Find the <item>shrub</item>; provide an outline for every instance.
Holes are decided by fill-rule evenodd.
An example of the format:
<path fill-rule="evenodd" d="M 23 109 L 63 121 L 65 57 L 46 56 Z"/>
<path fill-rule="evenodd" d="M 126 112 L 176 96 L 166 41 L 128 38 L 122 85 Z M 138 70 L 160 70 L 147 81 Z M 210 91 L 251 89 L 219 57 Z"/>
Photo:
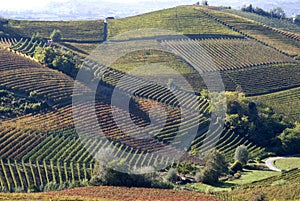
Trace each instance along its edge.
<path fill-rule="evenodd" d="M 239 172 L 238 172 L 234 174 L 234 178 L 237 179 L 238 179 L 243 175 Z"/>
<path fill-rule="evenodd" d="M 240 145 L 242 146 L 238 146 L 235 151 L 234 159 L 237 161 L 239 161 L 243 164 L 241 165 L 246 165 L 248 160 L 249 154 L 246 146 L 244 145 Z"/>
<path fill-rule="evenodd" d="M 238 171 L 242 171 L 243 167 L 242 163 L 239 161 L 235 161 L 230 168 L 230 170 L 234 173 L 236 173 Z"/>
<path fill-rule="evenodd" d="M 168 171 L 166 176 L 165 179 L 170 182 L 175 183 L 177 180 L 177 176 L 178 178 L 176 170 L 174 168 L 170 168 L 169 171 Z"/>
<path fill-rule="evenodd" d="M 197 182 L 201 182 L 201 172 L 197 172 L 195 176 L 196 183 Z"/>
<path fill-rule="evenodd" d="M 62 37 L 62 34 L 60 30 L 56 29 L 54 29 L 50 36 L 50 38 L 54 41 L 60 41 Z"/>

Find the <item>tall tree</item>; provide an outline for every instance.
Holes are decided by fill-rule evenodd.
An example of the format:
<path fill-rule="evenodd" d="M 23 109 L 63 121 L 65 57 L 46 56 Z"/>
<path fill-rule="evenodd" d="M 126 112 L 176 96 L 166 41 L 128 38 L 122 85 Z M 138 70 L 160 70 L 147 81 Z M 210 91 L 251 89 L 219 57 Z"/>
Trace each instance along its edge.
<path fill-rule="evenodd" d="M 212 184 L 213 183 L 218 182 L 219 177 L 227 173 L 228 173 L 228 168 L 224 155 L 223 155 L 219 152 L 217 150 L 213 150 L 206 155 L 204 159 L 205 163 L 205 167 L 204 168 L 201 172 L 201 181 L 204 183 Z"/>
<path fill-rule="evenodd" d="M 244 165 L 246 165 L 248 160 L 249 154 L 246 146 L 244 145 L 240 145 L 242 146 L 238 146 L 235 151 L 234 159 L 237 161 L 239 161 Z"/>

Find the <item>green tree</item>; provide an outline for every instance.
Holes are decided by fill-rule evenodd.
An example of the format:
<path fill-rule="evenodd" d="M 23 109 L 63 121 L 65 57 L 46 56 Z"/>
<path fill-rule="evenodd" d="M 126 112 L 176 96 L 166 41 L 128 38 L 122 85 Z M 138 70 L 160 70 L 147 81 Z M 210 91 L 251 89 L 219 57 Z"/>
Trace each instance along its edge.
<path fill-rule="evenodd" d="M 205 163 L 205 167 L 204 168 L 201 172 L 201 180 L 203 183 L 212 184 L 218 182 L 219 177 L 223 175 L 228 173 L 228 168 L 224 155 L 223 155 L 219 152 L 217 150 L 213 150 L 206 155 L 204 159 Z"/>
<path fill-rule="evenodd" d="M 62 38 L 62 34 L 60 30 L 56 29 L 54 29 L 51 34 L 50 36 L 50 40 L 51 39 L 55 42 L 60 41 Z"/>
<path fill-rule="evenodd" d="M 174 168 L 170 168 L 169 171 L 168 171 L 166 176 L 165 179 L 170 182 L 175 183 L 177 180 L 177 172 Z"/>
<path fill-rule="evenodd" d="M 46 65 L 50 67 L 52 67 L 52 63 L 54 59 L 56 56 L 56 54 L 54 50 L 52 49 L 54 48 L 48 47 L 44 48 L 40 47 L 37 47 L 35 50 L 34 54 L 34 58 L 38 60 L 41 63 Z"/>
<path fill-rule="evenodd" d="M 234 157 L 235 161 L 239 161 L 243 164 L 241 165 L 246 165 L 248 160 L 249 154 L 246 146 L 245 145 L 241 145 L 236 148 Z"/>
<path fill-rule="evenodd" d="M 294 128 L 288 128 L 283 131 L 279 136 L 278 138 L 279 138 L 282 144 L 282 148 L 285 153 L 288 154 L 299 154 L 300 152 L 300 148 L 299 150 L 300 144 L 300 125 L 298 122 Z"/>
<path fill-rule="evenodd" d="M 286 15 L 285 14 L 284 10 L 282 9 L 283 8 L 277 7 L 275 8 L 270 11 L 271 17 L 276 18 L 282 19 L 285 18 Z"/>

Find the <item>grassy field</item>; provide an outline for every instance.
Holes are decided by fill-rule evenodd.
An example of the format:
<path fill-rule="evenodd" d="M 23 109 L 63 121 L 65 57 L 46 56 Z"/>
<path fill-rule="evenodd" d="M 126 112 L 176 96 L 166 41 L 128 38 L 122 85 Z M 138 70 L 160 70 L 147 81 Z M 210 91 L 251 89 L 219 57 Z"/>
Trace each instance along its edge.
<path fill-rule="evenodd" d="M 277 168 L 281 169 L 288 170 L 295 168 L 300 168 L 300 158 L 298 157 L 292 157 L 294 158 L 279 159 L 275 161 L 274 160 L 274 164 Z"/>
<path fill-rule="evenodd" d="M 280 175 L 280 173 L 271 171 L 250 170 L 245 170 L 245 171 L 241 173 L 243 174 L 240 179 L 238 179 L 231 181 L 225 181 L 227 182 L 217 184 L 213 186 L 214 185 L 209 185 L 201 183 L 192 184 L 188 185 L 187 186 L 200 191 L 203 192 L 210 192 L 227 191 L 231 191 L 231 188 L 234 187 L 241 185 L 247 184 L 274 176 Z"/>

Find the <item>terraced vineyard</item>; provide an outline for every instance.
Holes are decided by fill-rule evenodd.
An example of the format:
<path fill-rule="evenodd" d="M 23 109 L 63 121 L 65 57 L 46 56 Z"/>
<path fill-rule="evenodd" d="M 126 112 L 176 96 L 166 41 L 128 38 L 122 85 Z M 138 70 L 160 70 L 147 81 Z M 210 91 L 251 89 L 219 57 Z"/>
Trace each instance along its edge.
<path fill-rule="evenodd" d="M 17 95 L 47 105 L 46 109 L 10 118 L 4 118 L 0 123 L 0 189 L 10 191 L 28 190 L 33 186 L 41 189 L 50 182 L 62 185 L 70 183 L 74 186 L 92 180 L 98 156 L 108 153 L 127 162 L 129 172 L 150 166 L 161 169 L 176 162 L 186 165 L 193 163 L 202 169 L 204 162 L 201 157 L 216 149 L 224 155 L 227 162 L 233 162 L 236 148 L 241 145 L 245 145 L 251 159 L 265 155 L 268 147 L 262 144 L 266 141 L 262 136 L 262 143 L 259 147 L 253 136 L 261 135 L 265 131 L 257 127 L 268 125 L 268 121 L 278 123 L 278 129 L 284 129 L 286 125 L 260 104 L 256 105 L 239 93 L 216 94 L 220 103 L 227 94 L 230 100 L 220 107 L 224 115 L 217 116 L 212 112 L 219 106 L 214 105 L 210 95 L 204 89 L 211 87 L 217 91 L 221 80 L 216 80 L 215 73 L 219 73 L 227 91 L 242 91 L 248 96 L 261 95 L 251 98 L 256 102 L 263 102 L 293 121 L 299 121 L 300 63 L 294 56 L 299 55 L 300 45 L 297 33 L 275 29 L 249 19 L 233 14 L 196 6 L 180 6 L 138 16 L 108 21 L 109 42 L 128 41 L 138 41 L 145 37 L 147 41 L 157 42 L 171 51 L 167 53 L 151 49 L 135 51 L 120 58 L 110 67 L 83 56 L 103 40 L 103 21 L 38 22 L 10 20 L 3 30 L 22 37 L 2 37 L 0 41 L 0 89 Z M 85 73 L 89 72 L 90 80 L 77 80 L 59 71 L 40 64 L 32 58 L 37 47 L 43 48 L 51 46 L 59 56 L 66 50 L 74 52 L 77 63 L 70 67 L 77 72 L 80 64 Z M 240 186 L 239 190 L 255 189 L 261 186 L 271 187 L 281 180 L 293 183 L 299 183 L 299 170 L 292 170 L 277 177 L 273 177 L 257 182 Z M 191 39 L 160 37 L 169 32 L 159 32 L 160 39 L 155 38 L 152 32 L 144 32 L 140 35 L 128 35 L 123 38 L 114 37 L 125 32 L 145 28 L 154 28 L 165 29 L 189 36 Z M 31 35 L 38 32 L 46 39 L 54 29 L 61 29 L 64 42 L 48 44 L 43 40 L 30 39 Z M 137 73 L 132 72 L 135 68 L 144 65 L 148 67 L 145 71 Z M 15 108 L 24 103 L 28 108 L 28 103 L 14 100 Z M 211 83 L 207 87 L 202 78 L 203 73 Z M 129 106 L 117 105 L 129 98 Z M 119 93 L 118 100 L 113 103 L 114 92 Z M 174 72 L 165 71 L 161 66 L 172 68 Z M 188 82 L 176 83 L 180 78 Z M 1 106 L 0 113 L 6 117 Z M 193 87 L 189 90 L 187 83 Z M 231 197 L 230 193 L 223 195 Z"/>
<path fill-rule="evenodd" d="M 248 67 L 278 63 L 296 62 L 296 60 L 286 56 L 275 50 L 269 47 L 263 45 L 253 40 L 229 39 L 211 39 L 207 40 L 190 40 L 168 41 L 163 41 L 162 43 L 170 48 L 185 59 L 187 62 L 196 60 L 196 62 L 203 72 L 216 71 L 230 70 Z M 205 63 L 206 59 L 207 60 L 211 58 L 215 66 L 211 66 L 209 62 Z"/>
<path fill-rule="evenodd" d="M 139 16 L 130 17 L 122 19 L 110 20 L 109 23 L 109 37 L 111 38 L 120 34 L 129 31 L 148 28 L 158 28 L 166 30 L 170 30 L 181 34 L 192 35 L 199 37 L 213 37 L 220 37 L 224 36 L 235 37 L 242 37 L 240 34 L 232 30 L 225 26 L 218 23 L 206 16 L 202 13 L 197 11 L 194 7 L 190 6 L 184 6 L 159 11 L 157 11 Z M 148 35 L 152 36 L 150 31 Z M 163 35 L 167 32 L 162 32 Z M 133 36 L 136 37 L 143 37 L 141 36 Z"/>
<path fill-rule="evenodd" d="M 195 153 L 208 151 L 214 148 L 213 143 L 217 138 L 204 141 L 208 127 L 208 119 L 202 115 L 208 110 L 208 103 L 204 98 L 191 99 L 192 96 L 188 93 L 178 91 L 179 95 L 176 99 L 172 94 L 166 95 L 166 89 L 162 86 L 149 83 L 147 87 L 136 90 L 144 81 L 130 75 L 126 84 L 118 88 L 126 92 L 135 92 L 136 98 L 136 103 L 141 110 L 134 109 L 131 115 L 136 124 L 143 127 L 150 123 L 143 114 L 155 105 L 160 105 L 157 110 L 151 110 L 153 117 L 160 120 L 163 107 L 167 111 L 168 121 L 161 132 L 146 128 L 145 134 L 154 137 L 150 140 L 141 140 L 139 131 L 127 126 L 126 117 L 127 111 L 117 108 L 112 108 L 109 104 L 101 101 L 97 104 L 96 113 L 101 123 L 105 137 L 103 141 L 91 136 L 87 142 L 78 138 L 74 125 L 71 106 L 66 106 L 71 95 L 71 80 L 66 76 L 54 70 L 49 69 L 34 62 L 2 49 L 2 60 L 7 62 L 0 67 L 3 76 L 1 82 L 5 88 L 25 93 L 36 91 L 39 98 L 44 98 L 57 105 L 52 111 L 44 114 L 30 115 L 8 121 L 2 122 L 0 129 L 2 168 L 1 176 L 2 186 L 11 191 L 17 187 L 26 188 L 33 184 L 40 186 L 52 181 L 62 183 L 67 180 L 75 181 L 85 179 L 89 179 L 95 162 L 92 155 L 102 148 L 113 148 L 111 152 L 115 155 L 125 157 L 135 166 L 142 166 L 154 162 L 158 164 L 163 164 L 173 161 L 168 156 L 169 152 L 174 152 L 173 148 L 165 146 L 174 139 L 174 134 L 180 125 L 182 128 L 178 136 L 185 136 L 190 129 L 200 128 L 191 151 Z M 221 127 L 214 132 L 224 132 L 217 146 L 219 150 L 225 153 L 229 160 L 231 157 L 237 145 L 246 144 L 253 155 L 259 154 L 262 149 L 231 132 Z M 122 77 L 122 73 L 91 63 L 89 64 L 99 68 L 99 72 L 105 72 L 105 82 L 113 86 Z M 86 131 L 90 126 L 90 108 L 87 102 L 77 106 L 81 112 L 80 120 L 85 122 L 84 127 L 79 128 Z M 111 114 L 112 109 L 116 110 L 123 125 L 116 125 Z M 188 118 L 180 122 L 180 113 L 178 107 L 179 101 L 183 103 L 181 110 Z M 199 116 L 189 112 L 190 109 L 200 111 Z M 147 152 L 147 157 L 141 160 L 139 155 Z M 87 87 L 82 86 L 84 94 L 88 92 Z M 21 80 L 23 84 L 14 85 Z M 130 154 L 134 154 L 132 158 L 128 158 Z"/>
<path fill-rule="evenodd" d="M 286 31 L 291 32 L 293 32 L 297 34 L 300 34 L 300 28 L 298 25 L 294 24 L 289 21 L 285 20 L 281 20 L 274 18 L 273 19 L 271 18 L 266 17 L 253 13 L 245 12 L 238 10 L 229 9 L 225 9 L 221 11 L 223 11 L 237 15 L 241 16 L 242 17 L 247 18 L 271 27 Z"/>
<path fill-rule="evenodd" d="M 19 91 L 28 95 L 33 91 L 37 97 L 37 98 L 49 101 L 49 104 L 58 104 L 64 101 L 69 101 L 73 91 L 74 80 L 62 73 L 48 68 L 26 58 L 12 54 L 5 50 L 1 50 L 0 56 L 1 62 L 0 68 L 1 76 L 0 80 L 1 84 L 1 88 L 7 89 L 15 91 Z M 85 90 L 88 91 L 87 87 Z"/>
<path fill-rule="evenodd" d="M 264 26 L 252 20 L 245 18 L 232 14 L 219 11 L 201 8 L 197 8 L 202 12 L 206 13 L 210 17 L 220 23 L 232 28 L 237 31 L 238 31 L 244 35 L 255 39 L 263 43 L 273 47 L 282 51 L 292 56 L 299 55 L 300 49 L 300 41 L 281 32 L 271 29 L 267 28 Z"/>
<path fill-rule="evenodd" d="M 300 103 L 299 105 L 300 99 L 300 89 L 298 88 L 294 88 L 296 89 L 292 89 L 275 93 L 269 94 L 263 96 L 253 97 L 253 100 L 258 102 L 262 102 L 273 108 L 277 113 L 282 115 L 286 118 L 293 121 L 298 121 L 300 117 Z"/>

